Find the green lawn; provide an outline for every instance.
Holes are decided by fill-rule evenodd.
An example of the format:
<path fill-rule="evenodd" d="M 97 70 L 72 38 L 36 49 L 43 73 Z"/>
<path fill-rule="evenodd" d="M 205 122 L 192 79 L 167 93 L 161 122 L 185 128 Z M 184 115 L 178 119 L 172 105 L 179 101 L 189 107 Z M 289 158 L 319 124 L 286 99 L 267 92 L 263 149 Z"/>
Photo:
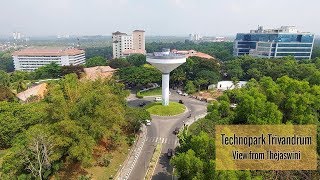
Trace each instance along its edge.
<path fill-rule="evenodd" d="M 154 89 L 146 91 L 139 93 L 143 96 L 158 96 L 162 95 L 162 91 L 161 87 L 159 87 Z"/>
<path fill-rule="evenodd" d="M 162 106 L 162 103 L 160 102 L 155 102 L 157 103 L 152 103 L 146 106 L 146 110 L 151 114 L 161 116 L 171 116 L 180 114 L 184 112 L 185 112 L 186 108 L 185 106 L 176 102 L 171 102 L 170 101 L 169 106 Z"/>

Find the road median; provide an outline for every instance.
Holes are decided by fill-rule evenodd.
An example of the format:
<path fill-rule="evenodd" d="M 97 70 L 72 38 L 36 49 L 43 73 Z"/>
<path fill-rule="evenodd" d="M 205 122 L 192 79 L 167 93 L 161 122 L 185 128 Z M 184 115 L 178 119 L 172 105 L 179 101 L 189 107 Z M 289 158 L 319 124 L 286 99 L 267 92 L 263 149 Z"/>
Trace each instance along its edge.
<path fill-rule="evenodd" d="M 151 180 L 154 173 L 156 167 L 158 163 L 158 161 L 160 157 L 162 148 L 162 144 L 158 144 L 156 147 L 150 162 L 144 179 L 147 180 Z"/>

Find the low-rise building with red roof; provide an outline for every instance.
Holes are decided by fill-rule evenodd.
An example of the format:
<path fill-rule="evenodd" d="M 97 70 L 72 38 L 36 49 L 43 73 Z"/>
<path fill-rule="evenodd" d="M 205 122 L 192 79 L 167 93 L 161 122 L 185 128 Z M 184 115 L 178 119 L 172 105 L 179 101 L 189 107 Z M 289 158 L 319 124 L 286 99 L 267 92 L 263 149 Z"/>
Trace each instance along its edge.
<path fill-rule="evenodd" d="M 28 71 L 33 71 L 42 66 L 48 65 L 49 64 L 53 62 L 56 63 L 61 66 L 74 65 L 80 65 L 85 63 L 85 51 L 80 49 L 72 48 L 49 48 L 45 47 L 43 48 L 28 48 L 17 51 L 12 54 L 15 68 L 15 70 Z"/>
<path fill-rule="evenodd" d="M 47 90 L 47 83 L 44 83 L 37 85 L 30 88 L 24 91 L 17 94 L 16 97 L 21 100 L 21 101 L 26 102 L 32 98 L 39 100 L 43 98 Z"/>
<path fill-rule="evenodd" d="M 112 77 L 113 73 L 118 69 L 114 69 L 109 66 L 95 66 L 97 67 L 84 68 L 85 75 L 84 75 L 83 79 L 90 80 L 92 80 L 108 78 Z"/>

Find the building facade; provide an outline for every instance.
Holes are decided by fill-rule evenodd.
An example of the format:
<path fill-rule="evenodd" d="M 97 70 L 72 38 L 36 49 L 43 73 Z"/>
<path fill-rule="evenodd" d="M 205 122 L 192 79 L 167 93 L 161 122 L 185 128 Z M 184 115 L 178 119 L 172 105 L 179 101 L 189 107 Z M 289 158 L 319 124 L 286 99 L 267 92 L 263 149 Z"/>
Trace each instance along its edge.
<path fill-rule="evenodd" d="M 307 32 L 299 32 L 296 27 L 292 26 L 283 26 L 277 29 L 264 29 L 260 26 L 257 30 L 251 30 L 250 33 L 238 33 L 234 42 L 234 56 L 249 55 L 256 57 L 269 58 L 279 58 L 287 56 L 293 56 L 297 59 L 309 59 L 311 58 L 314 41 L 314 34 Z"/>
<path fill-rule="evenodd" d="M 145 54 L 145 31 L 141 30 L 137 30 L 133 31 L 132 35 L 127 35 L 126 33 L 122 33 L 118 31 L 112 34 L 113 46 L 113 58 L 119 58 L 127 56 L 129 52 L 136 52 L 140 53 Z"/>
<path fill-rule="evenodd" d="M 78 65 L 85 64 L 85 51 L 83 50 L 72 48 L 62 49 L 64 48 L 58 49 L 48 49 L 44 48 L 32 49 L 26 48 L 28 49 L 23 49 L 19 51 L 17 51 L 12 54 L 14 63 L 15 70 L 26 71 L 33 71 L 39 68 L 39 67 L 47 65 L 53 62 L 61 66 L 74 65 Z"/>

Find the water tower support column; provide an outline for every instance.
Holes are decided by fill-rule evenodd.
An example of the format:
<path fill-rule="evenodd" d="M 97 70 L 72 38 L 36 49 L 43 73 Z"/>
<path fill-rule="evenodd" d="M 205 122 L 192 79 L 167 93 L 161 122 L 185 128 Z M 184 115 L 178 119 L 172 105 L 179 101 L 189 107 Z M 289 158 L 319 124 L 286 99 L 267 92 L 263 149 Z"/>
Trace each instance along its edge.
<path fill-rule="evenodd" d="M 163 74 L 162 75 L 162 105 L 164 106 L 168 106 L 169 104 L 169 83 L 170 75 L 169 73 L 165 73 Z"/>

